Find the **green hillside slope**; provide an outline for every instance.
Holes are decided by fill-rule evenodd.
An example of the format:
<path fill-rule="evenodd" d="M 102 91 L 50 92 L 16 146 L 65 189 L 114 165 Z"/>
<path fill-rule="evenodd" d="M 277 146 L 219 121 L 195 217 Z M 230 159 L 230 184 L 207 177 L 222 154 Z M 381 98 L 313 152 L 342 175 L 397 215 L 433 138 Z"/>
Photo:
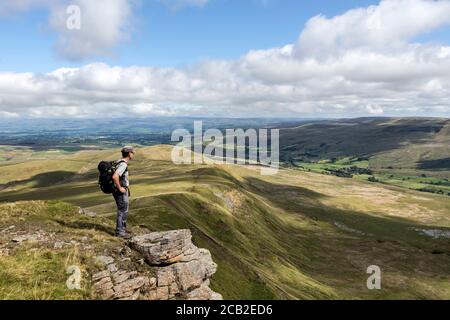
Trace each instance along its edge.
<path fill-rule="evenodd" d="M 444 159 L 450 157 L 450 151 L 443 145 L 450 140 L 450 120 L 437 118 L 360 118 L 356 119 L 328 120 L 305 123 L 297 127 L 281 129 L 280 137 L 282 154 L 288 159 L 316 160 L 349 157 L 370 157 L 406 148 L 412 145 L 417 145 L 422 152 L 432 151 L 431 159 Z M 422 153 L 423 158 L 402 157 L 403 161 L 407 161 L 412 168 L 419 161 L 427 161 L 426 157 Z"/>
<path fill-rule="evenodd" d="M 195 243 L 210 250 L 219 267 L 210 286 L 226 298 L 247 299 L 275 299 L 398 298 L 441 299 L 450 298 L 450 242 L 446 236 L 450 231 L 450 199 L 446 196 L 427 194 L 389 186 L 287 169 L 274 176 L 261 176 L 257 168 L 227 165 L 174 165 L 170 160 L 170 146 L 159 146 L 139 149 L 136 160 L 131 165 L 132 194 L 130 223 L 135 229 L 140 225 L 152 230 L 165 230 L 177 228 L 188 228 L 192 230 Z M 63 201 L 95 211 L 101 219 L 106 219 L 105 228 L 112 228 L 114 217 L 114 206 L 111 197 L 100 192 L 96 184 L 96 164 L 103 159 L 114 159 L 119 156 L 111 151 L 84 151 L 73 154 L 41 155 L 42 159 L 32 161 L 28 158 L 1 167 L 3 189 L 0 195 L 0 202 L 40 200 L 54 200 Z M 382 271 L 382 290 L 367 290 L 367 267 L 371 265 L 378 265 Z M 426 232 L 445 236 L 429 237 Z M 2 228 L 9 223 L 2 219 Z M 87 224 L 83 228 L 90 230 L 92 226 Z M 101 234 L 109 232 L 93 229 Z"/>

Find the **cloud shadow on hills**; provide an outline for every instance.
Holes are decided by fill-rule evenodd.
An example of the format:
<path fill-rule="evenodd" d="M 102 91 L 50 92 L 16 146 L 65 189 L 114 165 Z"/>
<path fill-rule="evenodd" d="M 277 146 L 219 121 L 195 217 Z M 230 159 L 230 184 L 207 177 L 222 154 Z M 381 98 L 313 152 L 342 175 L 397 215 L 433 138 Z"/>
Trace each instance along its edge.
<path fill-rule="evenodd" d="M 82 221 L 72 222 L 68 222 L 58 219 L 53 219 L 55 222 L 65 227 L 67 227 L 75 229 L 86 229 L 90 230 L 92 229 L 106 233 L 113 236 L 115 235 L 114 228 L 104 225 L 96 223 L 86 222 Z"/>
<path fill-rule="evenodd" d="M 429 141 L 446 126 L 450 124 L 448 119 L 427 120 L 415 119 L 408 119 L 392 124 L 390 118 L 369 118 L 365 119 L 326 120 L 294 128 L 283 128 L 280 132 L 280 141 L 281 159 L 285 161 L 300 158 L 311 159 L 315 160 L 324 158 L 328 159 L 346 157 L 369 157 L 379 153 L 387 152 L 402 148 L 406 142 L 413 144 L 421 144 Z"/>
<path fill-rule="evenodd" d="M 65 171 L 52 171 L 50 172 L 40 173 L 28 179 L 12 181 L 5 184 L 0 184 L 0 190 L 3 190 L 13 186 L 22 184 L 33 183 L 33 188 L 39 188 L 48 187 L 57 184 L 61 183 L 75 176 L 76 174 L 75 172 Z"/>
<path fill-rule="evenodd" d="M 429 170 L 433 169 L 436 170 L 449 169 L 450 171 L 450 158 L 442 158 L 444 159 L 426 160 L 421 161 L 417 164 L 419 169 Z"/>

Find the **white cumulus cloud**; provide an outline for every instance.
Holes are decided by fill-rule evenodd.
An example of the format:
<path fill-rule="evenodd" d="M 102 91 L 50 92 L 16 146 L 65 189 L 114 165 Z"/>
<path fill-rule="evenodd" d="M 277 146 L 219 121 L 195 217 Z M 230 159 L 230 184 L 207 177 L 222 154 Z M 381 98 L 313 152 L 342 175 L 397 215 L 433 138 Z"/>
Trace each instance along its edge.
<path fill-rule="evenodd" d="M 57 54 L 61 57 L 70 60 L 77 61 L 85 59 L 111 55 L 115 47 L 129 39 L 134 19 L 133 10 L 135 6 L 136 0 L 17 0 L 0 0 L 0 16 L 19 14 L 20 13 L 39 8 L 46 8 L 49 12 L 49 19 L 48 24 L 51 30 L 57 34 L 57 39 L 54 46 Z M 80 10 L 80 29 L 71 29 L 67 28 L 67 20 L 71 17 L 67 10 L 69 6 L 77 6 Z"/>
<path fill-rule="evenodd" d="M 403 51 L 406 43 L 414 37 L 444 25 L 450 24 L 450 1 L 422 0 L 384 0 L 378 5 L 373 5 L 366 8 L 360 8 L 351 10 L 342 15 L 330 18 L 319 15 L 309 20 L 299 38 L 296 48 L 298 56 L 328 57 L 330 54 L 335 56 L 346 52 L 350 49 L 367 49 L 384 52 Z"/>
<path fill-rule="evenodd" d="M 132 16 L 132 3 L 128 0 L 71 0 L 69 4 L 77 6 L 80 10 L 80 29 L 71 29 L 67 28 L 67 21 L 69 17 L 66 11 L 68 4 L 64 3 L 52 6 L 50 20 L 50 26 L 58 35 L 57 41 L 55 45 L 58 55 L 75 61 L 90 57 L 96 57 L 110 54 L 117 45 L 128 39 L 130 31 Z"/>

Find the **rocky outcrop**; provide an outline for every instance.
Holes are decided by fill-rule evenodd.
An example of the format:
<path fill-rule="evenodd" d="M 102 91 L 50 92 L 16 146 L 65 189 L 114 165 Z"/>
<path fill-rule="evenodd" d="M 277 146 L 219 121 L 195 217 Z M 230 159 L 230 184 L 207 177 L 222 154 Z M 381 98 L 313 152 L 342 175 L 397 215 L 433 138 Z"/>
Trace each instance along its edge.
<path fill-rule="evenodd" d="M 109 270 L 104 270 L 94 275 L 92 279 L 95 282 L 94 287 L 95 292 L 103 299 L 132 300 L 138 300 L 144 292 L 149 290 L 151 286 L 154 286 L 155 278 L 150 278 L 146 276 L 138 276 L 138 273 L 134 271 L 130 272 L 121 270 L 113 273 Z"/>
<path fill-rule="evenodd" d="M 119 257 L 105 256 L 96 256 L 96 262 L 100 267 L 101 271 L 92 276 L 93 288 L 96 294 L 103 299 L 127 299 L 158 300 L 177 299 L 200 300 L 219 300 L 223 297 L 209 288 L 209 280 L 217 269 L 217 265 L 213 262 L 210 252 L 205 249 L 199 249 L 191 242 L 191 234 L 189 230 L 175 230 L 164 232 L 156 232 L 138 236 L 131 239 L 128 245 L 133 251 L 126 247 L 121 249 Z M 132 261 L 138 261 L 139 269 Z"/>
<path fill-rule="evenodd" d="M 166 232 L 157 232 L 135 237 L 130 241 L 130 247 L 140 253 L 148 264 L 154 266 L 159 266 L 156 275 L 156 287 L 151 289 L 148 298 L 152 300 L 155 299 L 170 299 L 174 298 L 189 299 L 212 300 L 222 299 L 221 295 L 212 291 L 209 287 L 209 279 L 217 271 L 217 266 L 213 261 L 210 252 L 205 249 L 199 249 L 191 241 L 192 236 L 190 230 L 175 230 Z"/>

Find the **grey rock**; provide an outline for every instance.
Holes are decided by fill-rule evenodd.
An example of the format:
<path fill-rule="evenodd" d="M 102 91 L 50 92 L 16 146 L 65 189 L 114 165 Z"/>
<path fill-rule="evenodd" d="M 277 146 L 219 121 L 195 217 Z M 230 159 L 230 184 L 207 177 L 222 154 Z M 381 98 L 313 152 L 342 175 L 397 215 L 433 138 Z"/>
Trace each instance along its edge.
<path fill-rule="evenodd" d="M 102 265 L 102 266 L 106 266 L 110 264 L 114 263 L 114 258 L 113 258 L 110 256 L 98 256 L 96 257 L 95 258 L 96 262 Z"/>
<path fill-rule="evenodd" d="M 164 268 L 160 268 L 157 272 L 157 286 L 161 287 L 165 286 L 169 286 L 168 285 L 176 280 L 176 276 L 174 271 L 172 267 L 168 267 Z"/>
<path fill-rule="evenodd" d="M 110 277 L 107 277 L 103 278 L 94 284 L 94 288 L 97 293 L 103 293 L 108 290 L 113 288 L 114 285 Z"/>
<path fill-rule="evenodd" d="M 132 293 L 131 294 L 131 295 L 118 299 L 119 300 L 138 300 L 140 296 L 140 292 L 139 290 Z"/>
<path fill-rule="evenodd" d="M 97 214 L 93 211 L 88 209 L 82 208 L 80 206 L 79 210 L 79 214 L 85 215 L 89 217 L 96 217 Z"/>
<path fill-rule="evenodd" d="M 107 269 L 112 273 L 117 272 L 118 270 L 118 269 L 115 263 L 112 263 L 107 265 Z"/>
<path fill-rule="evenodd" d="M 209 300 L 223 300 L 223 296 L 219 293 L 215 292 L 211 290 L 211 295 Z"/>
<path fill-rule="evenodd" d="M 136 277 L 136 278 L 125 281 L 113 287 L 114 292 L 115 292 L 114 298 L 119 299 L 131 296 L 134 292 L 135 290 L 139 289 L 144 286 L 148 282 L 148 278 L 142 276 L 140 277 Z"/>
<path fill-rule="evenodd" d="M 222 296 L 212 291 L 209 287 L 209 278 L 217 271 L 217 266 L 213 261 L 210 252 L 205 249 L 199 249 L 191 241 L 192 236 L 190 230 L 174 230 L 165 232 L 157 232 L 134 237 L 130 242 L 130 246 L 140 253 L 148 264 L 161 266 L 158 270 L 156 276 L 156 290 L 152 290 L 148 295 L 150 299 L 170 299 L 174 298 L 199 299 L 218 299 Z"/>
<path fill-rule="evenodd" d="M 109 300 L 109 299 L 113 298 L 114 294 L 114 291 L 110 288 L 109 288 L 105 290 L 100 293 L 101 298 L 105 300 Z"/>
<path fill-rule="evenodd" d="M 149 279 L 149 284 L 148 284 L 150 288 L 155 288 L 157 283 L 157 279 L 154 277 L 153 277 Z"/>
<path fill-rule="evenodd" d="M 208 286 L 204 285 L 200 286 L 200 287 L 193 290 L 187 293 L 186 298 L 189 300 L 221 300 L 223 299 L 221 295 L 211 290 Z"/>
<path fill-rule="evenodd" d="M 121 248 L 117 250 L 119 260 L 124 260 L 123 257 L 138 263 L 141 261 L 157 268 L 155 277 L 149 277 L 147 272 L 138 267 L 139 271 L 131 264 L 126 267 L 132 270 L 118 270 L 113 257 L 107 256 L 99 256 L 95 259 L 107 269 L 93 276 L 94 288 L 99 295 L 105 299 L 130 300 L 144 299 L 149 300 L 186 299 L 199 300 L 213 300 L 222 299 L 222 296 L 209 288 L 210 279 L 217 269 L 217 265 L 213 262 L 210 252 L 205 249 L 199 249 L 192 243 L 190 230 L 174 230 L 165 232 L 157 232 L 133 237 L 129 243 L 130 247 L 136 250 L 143 258 L 136 257 L 128 249 Z M 124 269 L 124 265 L 119 263 L 120 267 Z"/>
<path fill-rule="evenodd" d="M 6 233 L 13 230 L 14 228 L 15 230 L 15 225 L 10 225 L 12 226 L 9 226 L 1 230 L 0 233 Z"/>
<path fill-rule="evenodd" d="M 90 251 L 94 249 L 94 246 L 90 245 L 84 245 L 83 248 L 83 250 Z"/>
<path fill-rule="evenodd" d="M 169 287 L 157 287 L 156 289 L 155 296 L 155 300 L 165 300 L 169 299 Z"/>
<path fill-rule="evenodd" d="M 180 290 L 176 282 L 172 282 L 169 287 L 169 299 L 173 298 L 180 294 Z"/>
<path fill-rule="evenodd" d="M 54 243 L 54 249 L 62 249 L 64 247 L 65 243 L 66 242 L 60 241 L 58 241 Z"/>
<path fill-rule="evenodd" d="M 137 275 L 137 273 L 136 271 L 128 272 L 124 271 L 120 271 L 116 273 L 113 276 L 114 283 L 119 284 Z"/>
<path fill-rule="evenodd" d="M 120 247 L 119 254 L 122 256 L 127 257 L 131 254 L 132 250 L 127 246 L 125 246 L 121 248 Z"/>
<path fill-rule="evenodd" d="M 103 271 L 102 271 L 93 275 L 92 278 L 93 281 L 97 281 L 104 278 L 109 277 L 111 273 L 110 272 L 109 270 L 105 270 Z"/>
<path fill-rule="evenodd" d="M 158 232 L 133 237 L 130 242 L 131 247 L 143 255 L 147 263 L 151 265 L 171 264 L 179 261 L 184 257 L 184 253 L 190 252 L 190 246 L 192 246 L 190 230 L 172 230 L 174 231 Z"/>
<path fill-rule="evenodd" d="M 23 235 L 15 237 L 12 240 L 12 242 L 19 243 L 30 241 L 36 241 L 40 239 L 39 235 L 26 234 L 28 235 Z"/>

